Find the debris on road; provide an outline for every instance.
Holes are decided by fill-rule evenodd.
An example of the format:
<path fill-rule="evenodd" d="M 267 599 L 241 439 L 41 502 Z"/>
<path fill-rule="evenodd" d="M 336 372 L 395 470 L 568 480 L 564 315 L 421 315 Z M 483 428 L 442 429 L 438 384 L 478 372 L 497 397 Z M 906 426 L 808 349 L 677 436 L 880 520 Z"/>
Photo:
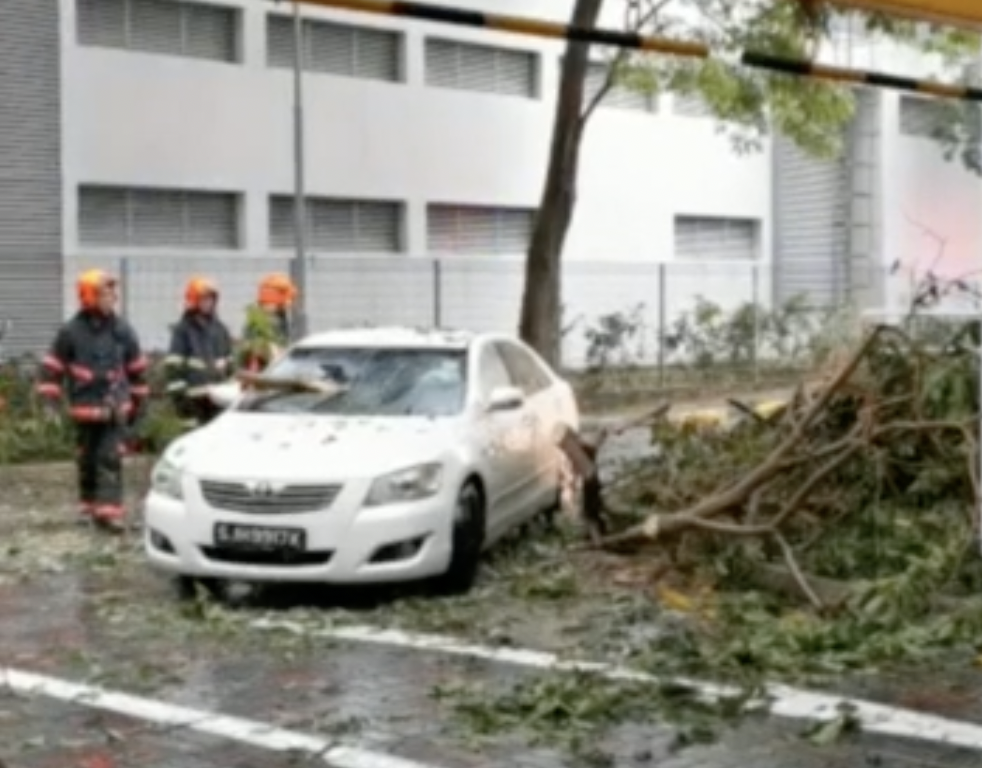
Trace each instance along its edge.
<path fill-rule="evenodd" d="M 757 666 L 767 654 L 790 656 L 782 662 L 771 658 L 783 674 L 811 666 L 849 666 L 916 655 L 930 646 L 971 642 L 982 623 L 982 568 L 976 555 L 979 507 L 978 322 L 927 323 L 915 312 L 903 324 L 873 327 L 813 391 L 801 388 L 787 405 L 765 416 L 736 403 L 746 417 L 725 429 L 655 423 L 650 432 L 659 454 L 635 462 L 601 488 L 595 455 L 606 434 L 591 443 L 570 433 L 561 443 L 583 480 L 583 517 L 595 549 L 646 559 L 659 580 L 661 602 L 672 611 L 697 614 L 716 628 L 737 602 L 742 606 L 732 617 L 744 630 L 725 632 L 732 649 L 731 671 Z M 782 638 L 769 643 L 745 634 L 748 622 L 766 618 Z M 664 585 L 665 577 L 704 593 L 698 601 Z M 934 281 L 925 286 L 915 306 L 922 306 L 939 288 Z"/>
<path fill-rule="evenodd" d="M 786 405 L 762 410 L 740 400 L 730 403 L 737 417 L 725 427 L 696 420 L 672 423 L 665 403 L 592 439 L 558 435 L 581 482 L 582 521 L 541 521 L 492 554 L 478 587 L 466 596 L 438 600 L 421 588 L 363 591 L 252 587 L 234 606 L 204 598 L 182 603 L 169 597 L 162 580 L 143 569 L 138 538 L 98 539 L 74 527 L 61 497 L 71 480 L 71 467 L 0 471 L 7 494 L 0 502 L 0 598 L 54 583 L 75 585 L 82 632 L 49 640 L 96 676 L 108 675 L 123 688 L 155 687 L 183 669 L 174 649 L 190 641 L 202 654 L 260 647 L 271 660 L 314 652 L 316 628 L 347 623 L 458 635 L 490 646 L 517 645 L 621 664 L 668 679 L 679 677 L 729 683 L 750 697 L 768 680 L 837 684 L 888 668 L 908 670 L 941 663 L 973 676 L 982 624 L 982 565 L 977 555 L 979 495 L 979 323 L 927 321 L 915 314 L 898 325 L 874 327 L 854 348 L 839 350 L 817 386 L 802 387 Z M 595 756 L 603 733 L 623 719 L 675 722 L 681 744 L 702 740 L 740 713 L 744 698 L 709 704 L 688 692 L 607 680 L 595 675 L 545 672 L 509 687 L 440 681 L 433 695 L 476 738 L 521 728 L 539 741 Z M 625 430 L 650 430 L 652 451 L 612 468 L 604 455 L 604 441 Z M 807 733 L 811 745 L 853 738 L 853 718 L 842 712 L 836 721 Z M 11 652 L 32 654 L 45 644 L 42 620 L 28 630 L 7 629 Z M 256 619 L 271 614 L 312 630 L 307 637 L 250 630 Z"/>

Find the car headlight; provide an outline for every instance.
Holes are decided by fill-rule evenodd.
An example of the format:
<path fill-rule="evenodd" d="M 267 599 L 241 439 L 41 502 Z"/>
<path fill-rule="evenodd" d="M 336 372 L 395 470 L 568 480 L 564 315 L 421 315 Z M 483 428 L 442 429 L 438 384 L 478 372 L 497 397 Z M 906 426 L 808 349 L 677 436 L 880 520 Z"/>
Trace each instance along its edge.
<path fill-rule="evenodd" d="M 427 463 L 401 470 L 375 479 L 365 502 L 366 506 L 374 506 L 418 500 L 432 496 L 439 492 L 441 486 L 443 470 L 442 465 L 437 463 Z"/>
<path fill-rule="evenodd" d="M 154 492 L 169 498 L 177 500 L 183 500 L 183 485 L 184 469 L 182 460 L 184 452 L 183 446 L 175 445 L 170 450 L 166 451 L 154 467 L 151 474 L 151 487 Z"/>

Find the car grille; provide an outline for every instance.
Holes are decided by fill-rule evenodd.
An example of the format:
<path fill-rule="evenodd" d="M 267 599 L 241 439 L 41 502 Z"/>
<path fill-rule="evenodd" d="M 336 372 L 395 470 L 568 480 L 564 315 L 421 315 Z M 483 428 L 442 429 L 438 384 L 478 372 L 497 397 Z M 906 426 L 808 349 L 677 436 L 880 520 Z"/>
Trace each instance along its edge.
<path fill-rule="evenodd" d="M 332 505 L 341 489 L 341 485 L 289 485 L 277 490 L 259 494 L 244 483 L 203 480 L 200 484 L 204 498 L 211 507 L 221 510 L 251 514 L 291 514 L 312 512 L 326 510 Z"/>
<path fill-rule="evenodd" d="M 268 552 L 228 549 L 221 547 L 200 547 L 201 551 L 207 559 L 214 561 L 233 564 L 278 567 L 306 567 L 327 565 L 331 560 L 334 554 L 333 550 L 298 552 Z"/>

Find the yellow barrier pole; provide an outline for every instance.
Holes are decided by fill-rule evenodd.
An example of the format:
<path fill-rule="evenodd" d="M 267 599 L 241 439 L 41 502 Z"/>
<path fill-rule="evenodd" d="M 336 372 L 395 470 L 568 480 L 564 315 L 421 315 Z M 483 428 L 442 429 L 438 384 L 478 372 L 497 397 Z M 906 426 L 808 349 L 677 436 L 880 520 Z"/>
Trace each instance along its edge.
<path fill-rule="evenodd" d="M 600 45 L 692 58 L 710 59 L 714 57 L 712 50 L 703 43 L 670 39 L 611 29 L 581 29 L 560 23 L 526 17 L 495 14 L 417 2 L 403 2 L 387 0 L 298 0 L 303 3 L 326 8 L 492 30 L 520 35 L 561 40 L 575 40 Z M 832 66 L 755 51 L 745 51 L 734 57 L 719 57 L 735 64 L 776 73 L 850 84 L 871 86 L 972 102 L 982 102 L 982 89 L 899 76 L 885 73 Z"/>

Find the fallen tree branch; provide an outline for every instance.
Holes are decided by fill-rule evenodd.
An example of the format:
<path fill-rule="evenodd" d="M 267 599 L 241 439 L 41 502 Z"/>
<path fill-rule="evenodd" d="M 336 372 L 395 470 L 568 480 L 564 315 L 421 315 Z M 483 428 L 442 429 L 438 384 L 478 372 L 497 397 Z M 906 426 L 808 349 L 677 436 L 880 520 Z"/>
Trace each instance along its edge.
<path fill-rule="evenodd" d="M 602 484 L 599 474 L 597 461 L 600 450 L 609 437 L 622 434 L 627 431 L 653 422 L 666 416 L 672 406 L 666 402 L 637 416 L 627 419 L 612 427 L 603 429 L 594 441 L 589 441 L 567 425 L 563 425 L 555 441 L 560 450 L 570 463 L 581 484 L 580 516 L 587 528 L 588 534 L 594 543 L 601 541 L 608 531 L 607 519 L 609 511 L 604 501 Z"/>
<path fill-rule="evenodd" d="M 339 394 L 347 388 L 329 380 L 290 378 L 277 378 L 246 371 L 236 372 L 235 379 L 248 388 L 257 390 L 305 392 L 328 395 Z"/>
<path fill-rule="evenodd" d="M 791 433 L 774 449 L 766 460 L 748 472 L 745 477 L 721 491 L 704 499 L 692 507 L 669 516 L 652 515 L 640 524 L 613 536 L 603 538 L 597 544 L 603 547 L 621 547 L 638 540 L 656 539 L 660 536 L 670 535 L 691 524 L 692 519 L 714 517 L 746 504 L 755 491 L 782 472 L 787 459 L 804 439 L 808 430 L 826 407 L 834 395 L 846 383 L 866 357 L 876 340 L 880 337 L 883 326 L 879 326 L 868 334 L 862 344 L 810 405 Z"/>
<path fill-rule="evenodd" d="M 947 606 L 953 592 L 982 581 L 982 564 L 971 558 L 955 561 L 953 552 L 974 550 L 982 498 L 978 429 L 979 395 L 978 362 L 973 349 L 954 349 L 943 341 L 945 335 L 963 337 L 965 330 L 896 328 L 879 324 L 869 330 L 852 349 L 833 350 L 840 362 L 814 391 L 801 384 L 777 418 L 773 409 L 766 417 L 747 403 L 733 397 L 727 402 L 743 416 L 714 431 L 658 429 L 651 434 L 658 450 L 652 459 L 640 458 L 610 483 L 623 519 L 607 518 L 609 531 L 584 548 L 652 556 L 672 562 L 676 578 L 690 577 L 697 583 L 750 573 L 779 586 L 778 592 L 827 618 L 862 621 L 867 626 L 895 627 L 906 611 L 915 618 L 931 598 Z M 861 615 L 833 613 L 846 593 Z M 832 586 L 815 574 L 854 574 Z M 590 490 L 601 502 L 603 488 L 596 484 Z M 588 467 L 596 475 L 595 460 Z"/>
<path fill-rule="evenodd" d="M 781 550 L 788 568 L 798 586 L 808 599 L 816 610 L 823 611 L 825 607 L 824 603 L 814 591 L 798 565 L 791 548 L 784 536 L 775 530 L 772 535 L 774 539 L 778 544 Z"/>

